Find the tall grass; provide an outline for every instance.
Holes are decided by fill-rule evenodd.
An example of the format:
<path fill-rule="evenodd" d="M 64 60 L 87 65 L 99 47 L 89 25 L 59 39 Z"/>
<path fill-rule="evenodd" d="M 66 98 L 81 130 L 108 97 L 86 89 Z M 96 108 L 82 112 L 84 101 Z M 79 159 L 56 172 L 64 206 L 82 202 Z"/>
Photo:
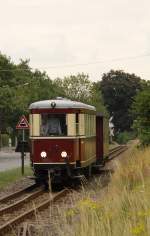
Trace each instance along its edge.
<path fill-rule="evenodd" d="M 48 223 L 49 227 L 45 229 L 43 224 L 43 232 L 39 231 L 39 235 L 81 236 L 129 236 L 131 235 L 146 236 L 150 235 L 150 149 L 146 149 L 141 151 L 135 151 L 126 156 L 121 162 L 117 164 L 117 170 L 113 175 L 110 184 L 105 188 L 101 188 L 103 179 L 95 179 L 88 188 L 83 188 L 80 194 L 72 194 L 70 200 L 68 200 L 60 207 L 51 207 Z"/>

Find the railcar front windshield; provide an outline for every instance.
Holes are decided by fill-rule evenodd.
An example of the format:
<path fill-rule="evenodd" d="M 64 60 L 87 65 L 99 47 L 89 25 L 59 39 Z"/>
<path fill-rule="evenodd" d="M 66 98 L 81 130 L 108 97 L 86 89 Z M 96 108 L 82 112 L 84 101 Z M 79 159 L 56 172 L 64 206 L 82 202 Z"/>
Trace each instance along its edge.
<path fill-rule="evenodd" d="M 64 114 L 42 114 L 41 117 L 41 123 L 40 132 L 40 136 L 66 136 L 67 134 L 66 116 L 65 114 Z"/>

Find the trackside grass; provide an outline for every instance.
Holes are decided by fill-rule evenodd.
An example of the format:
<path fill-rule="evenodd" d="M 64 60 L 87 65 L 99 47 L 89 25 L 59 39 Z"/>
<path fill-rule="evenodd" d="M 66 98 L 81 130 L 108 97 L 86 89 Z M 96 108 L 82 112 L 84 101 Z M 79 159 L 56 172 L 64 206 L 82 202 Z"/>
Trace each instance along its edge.
<path fill-rule="evenodd" d="M 22 178 L 21 172 L 21 168 L 15 168 L 13 169 L 1 172 L 0 173 L 0 189 L 7 186 L 8 185 Z M 24 176 L 32 175 L 32 171 L 30 167 L 29 166 L 25 166 L 25 172 Z"/>
<path fill-rule="evenodd" d="M 48 223 L 43 222 L 37 225 L 38 229 L 40 227 L 36 235 L 49 235 L 72 236 L 146 236 L 150 235 L 150 148 L 140 151 L 135 150 L 128 154 L 124 159 L 117 163 L 117 169 L 111 178 L 111 180 L 108 186 L 104 188 L 101 187 L 100 179 L 93 180 L 93 184 L 87 187 L 84 187 L 80 194 L 74 193 L 69 200 L 65 201 L 62 206 L 55 207 L 51 206 L 49 216 Z"/>

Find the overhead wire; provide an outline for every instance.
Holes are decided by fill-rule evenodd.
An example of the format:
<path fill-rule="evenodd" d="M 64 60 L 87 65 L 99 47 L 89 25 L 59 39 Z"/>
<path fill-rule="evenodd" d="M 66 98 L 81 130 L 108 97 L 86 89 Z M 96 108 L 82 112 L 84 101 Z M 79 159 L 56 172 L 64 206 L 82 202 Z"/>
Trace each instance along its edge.
<path fill-rule="evenodd" d="M 146 53 L 144 54 L 140 54 L 135 56 L 121 57 L 104 60 L 106 59 L 103 59 L 98 61 L 92 62 L 83 63 L 73 64 L 57 65 L 53 65 L 45 67 L 40 67 L 37 69 L 49 69 L 66 68 L 73 67 L 84 66 L 100 64 L 105 63 L 119 61 L 128 60 L 132 60 L 144 57 L 149 57 L 150 55 L 150 53 Z M 30 67 L 31 68 L 22 69 L 24 68 L 18 68 L 14 69 L 16 68 L 10 69 L 0 69 L 0 71 L 22 71 L 37 70 L 35 69 L 34 69 Z"/>
<path fill-rule="evenodd" d="M 61 65 L 53 66 L 43 67 L 46 69 L 55 68 L 59 68 L 64 67 L 62 68 L 68 67 L 83 66 L 98 64 L 110 62 L 118 61 L 127 60 L 131 60 L 136 59 L 142 57 L 146 57 L 150 56 L 150 53 L 146 53 L 148 54 L 143 54 L 135 56 L 125 57 L 115 58 L 106 60 L 102 60 L 98 61 L 85 63 L 75 64 Z"/>

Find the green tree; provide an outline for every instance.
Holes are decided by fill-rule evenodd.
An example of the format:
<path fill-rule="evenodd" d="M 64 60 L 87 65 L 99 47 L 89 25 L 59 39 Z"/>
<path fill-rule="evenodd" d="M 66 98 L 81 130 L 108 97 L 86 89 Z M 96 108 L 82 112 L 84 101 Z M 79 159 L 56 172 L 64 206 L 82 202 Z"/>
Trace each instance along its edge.
<path fill-rule="evenodd" d="M 37 100 L 50 99 L 57 96 L 60 96 L 61 92 L 60 93 L 61 89 L 55 84 L 53 82 L 45 72 L 41 72 L 38 70 L 32 71 L 29 65 L 29 60 L 23 60 L 21 59 L 19 64 L 14 64 L 9 57 L 4 55 L 0 54 L 0 131 L 6 132 L 7 127 L 13 127 L 14 131 L 19 118 L 23 114 L 28 114 L 28 110 L 29 104 Z"/>
<path fill-rule="evenodd" d="M 3 87 L 9 85 L 7 84 L 13 85 L 14 83 L 14 74 L 13 70 L 15 67 L 13 63 L 11 61 L 10 57 L 7 57 L 7 56 L 0 53 L 0 87 Z"/>
<path fill-rule="evenodd" d="M 9 87 L 14 85 L 14 74 L 13 70 L 15 67 L 10 58 L 5 55 L 2 55 L 0 52 L 0 130 L 2 133 L 4 129 L 5 130 L 8 125 L 9 121 L 9 114 L 8 114 L 12 109 L 12 105 L 11 105 L 13 102 L 14 92 Z"/>
<path fill-rule="evenodd" d="M 134 127 L 137 131 L 142 145 L 150 145 L 150 86 L 144 90 L 139 93 L 138 93 L 132 106 L 133 112 L 135 118 L 134 123 Z"/>
<path fill-rule="evenodd" d="M 102 79 L 103 80 L 99 82 L 99 88 L 102 92 L 104 103 L 109 111 L 110 115 L 113 115 L 113 121 L 115 125 L 116 130 L 124 131 L 126 130 L 130 130 L 133 120 L 133 119 L 129 111 L 130 108 L 133 101 L 134 97 L 141 88 L 141 79 L 134 74 L 125 73 L 124 71 L 118 70 L 117 71 L 111 70 L 111 71 L 105 74 L 103 74 Z"/>
<path fill-rule="evenodd" d="M 31 103 L 40 100 L 51 99 L 60 96 L 87 103 L 96 106 L 98 111 L 105 111 L 102 100 L 101 93 L 97 88 L 97 84 L 93 83 L 89 80 L 89 76 L 83 73 L 66 77 L 63 79 L 55 79 L 53 82 L 46 73 L 38 70 L 33 71 L 29 65 L 29 59 L 24 60 L 20 60 L 19 64 L 16 64 L 11 61 L 10 57 L 5 56 L 7 55 L 0 54 L 0 131 L 5 133 L 8 127 L 13 128 L 15 133 L 15 127 L 18 121 L 19 117 L 23 114 L 28 115 L 28 108 Z"/>
<path fill-rule="evenodd" d="M 96 108 L 97 112 L 100 112 L 107 116 L 108 116 L 108 113 L 106 107 L 104 106 L 104 102 L 102 96 L 101 90 L 100 90 L 97 82 L 94 82 L 92 85 L 90 93 L 91 94 L 91 98 L 89 104 L 94 105 Z"/>
<path fill-rule="evenodd" d="M 80 101 L 84 102 L 89 103 L 89 102 L 91 98 L 91 94 L 90 92 L 92 87 L 92 83 L 89 79 L 89 76 L 83 73 L 81 74 L 77 74 L 77 76 L 73 75 L 66 77 L 63 78 L 65 79 L 61 79 L 59 78 L 55 79 L 54 83 L 61 89 L 63 95 L 73 100 Z"/>
<path fill-rule="evenodd" d="M 93 83 L 89 80 L 89 76 L 83 73 L 81 74 L 77 74 L 77 76 L 73 75 L 63 78 L 65 79 L 61 79 L 59 78 L 55 79 L 53 84 L 56 85 L 56 91 L 59 91 L 60 96 L 70 98 L 70 99 L 82 102 L 95 106 L 97 111 L 107 114 L 106 108 L 105 108 L 102 97 L 101 92 L 98 88 L 97 83 Z"/>

